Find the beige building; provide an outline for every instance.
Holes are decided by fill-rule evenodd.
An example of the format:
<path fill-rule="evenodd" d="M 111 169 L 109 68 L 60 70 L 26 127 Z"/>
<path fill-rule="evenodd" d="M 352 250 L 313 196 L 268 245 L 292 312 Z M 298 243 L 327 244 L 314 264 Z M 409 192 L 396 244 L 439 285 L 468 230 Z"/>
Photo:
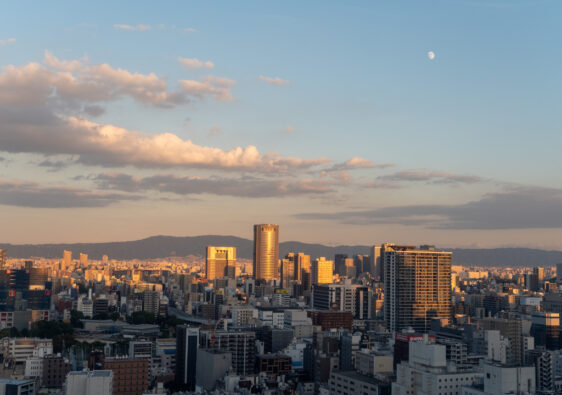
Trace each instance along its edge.
<path fill-rule="evenodd" d="M 279 278 L 278 266 L 279 264 L 279 226 L 274 224 L 259 224 L 254 226 L 254 243 L 253 266 L 253 274 L 255 279 L 275 280 Z"/>
<path fill-rule="evenodd" d="M 319 258 L 315 259 L 312 265 L 312 284 L 331 284 L 333 281 L 333 261 L 327 260 L 324 256 Z"/>
<path fill-rule="evenodd" d="M 236 255 L 236 247 L 223 247 L 207 246 L 206 265 L 206 274 L 208 280 L 213 280 L 216 278 L 233 277 L 235 273 Z"/>

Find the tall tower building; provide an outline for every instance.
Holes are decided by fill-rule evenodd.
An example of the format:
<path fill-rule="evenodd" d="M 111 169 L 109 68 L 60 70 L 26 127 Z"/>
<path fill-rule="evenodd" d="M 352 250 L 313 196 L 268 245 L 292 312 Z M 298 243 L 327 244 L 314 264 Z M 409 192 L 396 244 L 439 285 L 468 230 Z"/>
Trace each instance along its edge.
<path fill-rule="evenodd" d="M 0 269 L 3 269 L 5 267 L 6 261 L 6 251 L 1 249 L 0 250 Z"/>
<path fill-rule="evenodd" d="M 213 280 L 216 278 L 235 277 L 236 249 L 235 247 L 223 247 L 207 246 L 206 265 L 206 274 L 208 280 Z"/>
<path fill-rule="evenodd" d="M 384 245 L 384 253 L 381 257 L 385 270 L 384 315 L 387 327 L 392 332 L 398 332 L 406 328 L 410 327 L 419 332 L 427 332 L 432 318 L 439 318 L 448 321 L 451 313 L 451 252 L 438 251 L 432 248 L 423 249 L 407 246 L 388 245 Z"/>
<path fill-rule="evenodd" d="M 175 380 L 178 385 L 187 385 L 189 391 L 194 391 L 195 387 L 197 356 L 199 344 L 199 329 L 187 327 L 186 325 L 176 326 L 176 363 Z"/>
<path fill-rule="evenodd" d="M 316 259 L 315 259 L 312 265 L 312 284 L 329 284 L 333 282 L 333 261 L 324 259 L 326 257 L 321 257 Z"/>
<path fill-rule="evenodd" d="M 63 255 L 63 263 L 65 268 L 71 267 L 70 266 L 72 262 L 72 251 L 64 250 Z"/>
<path fill-rule="evenodd" d="M 259 224 L 254 226 L 254 243 L 253 266 L 253 275 L 255 279 L 264 279 L 268 281 L 278 279 L 279 242 L 279 226 L 275 224 Z"/>
<path fill-rule="evenodd" d="M 284 258 L 294 263 L 293 264 L 294 273 L 293 276 L 294 280 L 302 282 L 302 271 L 310 272 L 310 255 L 307 255 L 301 252 L 298 253 L 288 253 Z"/>
<path fill-rule="evenodd" d="M 88 255 L 83 253 L 80 253 L 80 263 L 81 267 L 86 267 L 88 264 Z"/>
<path fill-rule="evenodd" d="M 383 271 L 384 271 L 381 259 L 381 251 L 382 247 L 380 246 L 376 246 L 376 245 L 372 247 L 371 258 L 371 273 L 374 277 L 375 279 L 382 280 L 383 275 Z"/>

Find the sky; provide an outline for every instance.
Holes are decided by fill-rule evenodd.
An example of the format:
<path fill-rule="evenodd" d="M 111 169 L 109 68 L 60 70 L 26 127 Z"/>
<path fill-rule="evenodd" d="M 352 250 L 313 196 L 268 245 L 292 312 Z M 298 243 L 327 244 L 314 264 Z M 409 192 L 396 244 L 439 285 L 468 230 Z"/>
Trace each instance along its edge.
<path fill-rule="evenodd" d="M 10 243 L 89 242 L 132 240 L 153 235 L 186 236 L 212 234 L 252 237 L 253 223 L 279 223 L 281 241 L 295 240 L 330 244 L 374 244 L 385 242 L 480 248 L 515 246 L 562 250 L 562 101 L 561 2 L 552 0 L 286 1 L 186 1 L 60 2 L 40 4 L 26 1 L 0 3 L 0 241 Z"/>

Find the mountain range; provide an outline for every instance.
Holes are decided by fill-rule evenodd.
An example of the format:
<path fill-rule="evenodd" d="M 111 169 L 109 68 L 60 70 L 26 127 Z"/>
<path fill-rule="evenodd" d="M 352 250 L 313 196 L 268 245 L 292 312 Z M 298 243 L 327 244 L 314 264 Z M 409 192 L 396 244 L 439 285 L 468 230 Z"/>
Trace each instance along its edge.
<path fill-rule="evenodd" d="M 207 245 L 224 246 L 232 246 L 237 248 L 237 257 L 251 259 L 252 255 L 253 241 L 235 236 L 227 236 L 207 235 L 190 237 L 156 236 L 134 241 L 94 243 L 56 244 L 29 244 L 17 245 L 0 243 L 0 249 L 6 250 L 7 256 L 14 258 L 26 258 L 41 257 L 54 259 L 63 257 L 63 250 L 71 250 L 76 258 L 80 252 L 85 253 L 92 259 L 100 259 L 104 254 L 113 259 L 123 260 L 130 259 L 152 259 L 169 257 L 194 255 L 204 257 Z M 453 252 L 453 265 L 501 266 L 508 267 L 531 266 L 552 266 L 558 263 L 562 263 L 562 251 L 550 251 L 526 248 L 463 249 L 455 248 L 449 250 Z M 328 246 L 320 244 L 312 244 L 293 241 L 280 243 L 280 257 L 290 252 L 303 252 L 314 257 L 324 256 L 333 258 L 336 253 L 349 254 L 370 254 L 371 247 L 362 245 L 346 246 Z"/>

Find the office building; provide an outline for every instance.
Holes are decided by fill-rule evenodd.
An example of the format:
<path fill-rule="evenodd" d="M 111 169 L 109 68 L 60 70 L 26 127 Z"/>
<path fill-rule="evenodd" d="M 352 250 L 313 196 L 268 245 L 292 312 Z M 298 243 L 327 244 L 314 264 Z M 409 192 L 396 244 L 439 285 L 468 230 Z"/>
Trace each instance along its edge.
<path fill-rule="evenodd" d="M 397 365 L 396 376 L 396 381 L 392 383 L 392 395 L 419 395 L 444 393 L 457 395 L 461 393 L 463 387 L 468 386 L 472 386 L 481 380 L 484 374 L 473 370 L 457 370 L 455 366 L 447 363 L 446 356 L 446 346 L 429 342 L 426 334 L 424 341 L 418 342 L 411 342 L 409 345 L 409 358 L 408 362 L 402 362 Z"/>
<path fill-rule="evenodd" d="M 228 372 L 232 365 L 232 356 L 230 352 L 216 349 L 203 349 L 199 348 L 197 356 L 196 381 L 198 387 L 200 387 L 207 391 L 213 391 L 218 383 Z"/>
<path fill-rule="evenodd" d="M 72 371 L 68 373 L 64 386 L 64 394 L 67 395 L 81 394 L 86 395 L 113 395 L 113 372 L 110 370 L 94 370 L 92 371 Z"/>
<path fill-rule="evenodd" d="M 0 378 L 0 395 L 36 395 L 36 389 L 34 380 L 29 380 L 25 379 L 21 380 L 5 378 Z"/>
<path fill-rule="evenodd" d="M 313 325 L 320 325 L 323 331 L 327 331 L 333 329 L 343 329 L 352 330 L 353 316 L 351 312 L 343 311 L 318 311 L 314 310 L 308 312 L 309 316 L 311 319 Z"/>
<path fill-rule="evenodd" d="M 333 281 L 333 261 L 329 260 L 327 261 L 325 257 L 321 257 L 314 260 L 312 264 L 312 285 L 321 284 L 331 284 Z"/>
<path fill-rule="evenodd" d="M 63 253 L 63 259 L 64 269 L 68 269 L 71 266 L 72 262 L 72 251 L 64 250 Z"/>
<path fill-rule="evenodd" d="M 293 263 L 293 267 L 294 271 L 293 278 L 294 280 L 302 283 L 303 279 L 302 280 L 303 271 L 310 273 L 311 268 L 311 264 L 310 255 L 307 255 L 301 252 L 297 253 L 290 253 L 285 256 L 285 258 Z"/>
<path fill-rule="evenodd" d="M 253 275 L 255 279 L 273 280 L 278 279 L 279 242 L 279 226 L 274 224 L 260 224 L 258 225 L 254 225 L 254 240 L 253 263 Z"/>
<path fill-rule="evenodd" d="M 331 310 L 348 311 L 353 313 L 353 317 L 357 319 L 368 319 L 372 318 L 372 290 L 367 287 L 357 284 L 351 284 L 350 280 L 346 280 L 343 284 L 334 284 L 314 285 L 312 293 L 312 308 L 318 310 Z"/>
<path fill-rule="evenodd" d="M 71 371 L 71 367 L 69 360 L 59 355 L 48 355 L 43 357 L 42 378 L 42 386 L 49 388 L 62 388 L 65 381 L 67 374 Z"/>
<path fill-rule="evenodd" d="M 384 298 L 384 315 L 388 330 L 395 332 L 411 327 L 416 331 L 427 332 L 432 318 L 438 318 L 449 322 L 451 311 L 451 263 L 452 253 L 434 250 L 430 248 L 424 249 L 406 246 L 398 246 L 385 244 L 381 257 L 385 269 Z"/>
<path fill-rule="evenodd" d="M 536 394 L 536 389 L 535 366 L 506 366 L 496 362 L 482 361 L 480 367 L 485 373 L 483 379 L 483 387 L 481 384 L 477 385 L 465 386 L 462 390 L 461 395 L 490 395 L 511 394 L 515 395 Z"/>
<path fill-rule="evenodd" d="M 210 281 L 216 278 L 222 278 L 226 277 L 233 278 L 235 277 L 236 253 L 236 247 L 222 247 L 208 246 L 206 250 L 206 275 L 208 280 Z"/>
<path fill-rule="evenodd" d="M 185 385 L 189 391 L 194 391 L 196 382 L 197 357 L 199 342 L 199 329 L 187 327 L 186 325 L 176 326 L 176 369 L 175 376 L 176 384 L 184 386 Z"/>
<path fill-rule="evenodd" d="M 109 370 L 113 372 L 113 395 L 142 395 L 148 388 L 149 364 L 149 359 L 118 358 L 106 358 L 103 362 L 103 370 Z"/>
<path fill-rule="evenodd" d="M 560 349 L 560 317 L 559 313 L 543 312 L 536 312 L 532 314 L 532 322 L 530 332 L 534 339 L 534 344 L 536 348 L 551 350 L 556 350 Z"/>
<path fill-rule="evenodd" d="M 384 271 L 383 267 L 383 263 L 381 259 L 381 251 L 382 247 L 376 245 L 372 247 L 371 256 L 371 273 L 376 280 L 382 280 Z"/>
<path fill-rule="evenodd" d="M 371 377 L 365 376 L 353 371 L 337 371 L 333 370 L 330 375 L 329 390 L 331 395 L 390 395 L 390 384 L 381 381 Z"/>
<path fill-rule="evenodd" d="M 497 318 L 485 318 L 478 320 L 477 324 L 480 329 L 485 330 L 499 330 L 501 335 L 509 340 L 509 345 L 507 359 L 508 364 L 520 365 L 523 361 L 522 354 L 522 321 L 518 318 L 513 319 Z"/>
<path fill-rule="evenodd" d="M 256 332 L 244 331 L 202 330 L 200 333 L 200 347 L 208 349 L 216 349 L 226 351 L 232 353 L 232 366 L 235 372 L 240 375 L 246 375 L 253 374 L 255 370 L 255 364 L 256 348 L 255 344 L 256 336 Z"/>
<path fill-rule="evenodd" d="M 295 279 L 295 261 L 296 260 L 292 259 L 285 258 L 281 260 L 280 269 L 281 287 L 288 288 L 290 287 Z"/>
<path fill-rule="evenodd" d="M 88 263 L 88 255 L 83 253 L 80 253 L 80 266 L 83 267 L 87 267 Z"/>
<path fill-rule="evenodd" d="M 0 249 L 0 270 L 3 270 L 5 266 L 6 262 L 6 251 L 2 249 Z"/>

